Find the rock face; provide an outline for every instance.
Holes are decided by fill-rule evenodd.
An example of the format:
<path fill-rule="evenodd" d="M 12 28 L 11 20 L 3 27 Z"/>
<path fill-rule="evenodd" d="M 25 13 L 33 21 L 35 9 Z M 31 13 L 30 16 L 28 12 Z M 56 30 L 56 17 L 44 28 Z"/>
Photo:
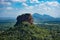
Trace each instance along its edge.
<path fill-rule="evenodd" d="M 13 26 L 16 26 L 21 23 L 23 22 L 27 22 L 31 24 L 33 24 L 33 19 L 31 14 L 26 13 L 26 14 L 19 15 L 17 18 L 17 21 L 15 25 Z"/>

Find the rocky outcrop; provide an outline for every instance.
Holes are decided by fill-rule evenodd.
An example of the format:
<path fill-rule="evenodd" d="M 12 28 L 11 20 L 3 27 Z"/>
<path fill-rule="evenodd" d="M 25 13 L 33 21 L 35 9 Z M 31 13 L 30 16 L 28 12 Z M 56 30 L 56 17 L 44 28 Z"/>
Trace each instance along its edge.
<path fill-rule="evenodd" d="M 33 24 L 33 19 L 31 14 L 26 13 L 26 14 L 19 15 L 17 18 L 17 21 L 15 25 L 13 26 L 16 26 L 23 22 L 27 22 L 31 24 Z"/>

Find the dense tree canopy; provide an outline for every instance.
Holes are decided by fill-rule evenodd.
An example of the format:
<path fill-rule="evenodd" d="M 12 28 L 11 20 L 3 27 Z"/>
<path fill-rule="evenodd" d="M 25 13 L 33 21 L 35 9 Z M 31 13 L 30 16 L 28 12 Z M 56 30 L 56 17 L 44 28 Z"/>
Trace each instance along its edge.
<path fill-rule="evenodd" d="M 10 28 L 6 31 L 5 31 L 2 33 L 0 33 L 0 40 L 52 40 L 50 33 L 48 30 L 44 29 L 34 25 L 32 25 L 27 22 L 23 22 L 23 23 L 15 27 L 11 28 Z"/>

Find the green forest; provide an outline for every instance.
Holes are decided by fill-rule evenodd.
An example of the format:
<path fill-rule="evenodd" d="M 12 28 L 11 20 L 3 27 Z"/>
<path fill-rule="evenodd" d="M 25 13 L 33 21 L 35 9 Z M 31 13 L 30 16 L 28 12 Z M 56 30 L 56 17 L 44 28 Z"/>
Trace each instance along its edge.
<path fill-rule="evenodd" d="M 60 25 L 51 25 L 37 24 L 32 24 L 32 25 L 27 22 L 22 22 L 22 24 L 18 24 L 20 25 L 14 27 L 14 24 L 16 23 L 0 23 L 0 40 L 60 40 Z"/>

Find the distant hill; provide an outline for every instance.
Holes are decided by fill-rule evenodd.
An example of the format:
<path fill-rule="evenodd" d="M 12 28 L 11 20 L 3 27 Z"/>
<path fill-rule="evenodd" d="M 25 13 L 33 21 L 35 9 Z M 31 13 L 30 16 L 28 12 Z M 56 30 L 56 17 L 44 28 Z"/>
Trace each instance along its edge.
<path fill-rule="evenodd" d="M 35 13 L 32 15 L 35 21 L 35 22 L 39 22 L 50 21 L 60 21 L 60 18 L 55 18 L 51 16 L 45 14 L 43 15 L 37 14 L 39 13 Z"/>
<path fill-rule="evenodd" d="M 60 24 L 60 18 L 55 18 L 49 15 L 43 14 L 45 15 L 42 15 L 38 13 L 34 13 L 32 16 L 34 20 L 34 22 L 40 23 L 41 22 L 59 22 Z M 0 17 L 0 22 L 16 22 L 16 18 L 12 17 Z"/>
<path fill-rule="evenodd" d="M 16 18 L 10 17 L 0 17 L 0 22 L 15 22 L 16 20 Z"/>

